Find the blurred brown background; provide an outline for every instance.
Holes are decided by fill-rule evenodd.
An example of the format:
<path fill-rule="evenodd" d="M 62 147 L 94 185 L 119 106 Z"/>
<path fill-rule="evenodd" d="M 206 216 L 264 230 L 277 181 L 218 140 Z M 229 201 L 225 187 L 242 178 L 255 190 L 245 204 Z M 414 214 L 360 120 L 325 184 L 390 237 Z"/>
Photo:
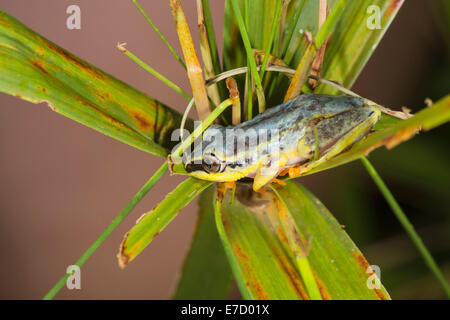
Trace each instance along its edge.
<path fill-rule="evenodd" d="M 45 104 L 35 105 L 0 93 L 0 251 L 3 257 L 0 267 L 0 298 L 13 299 L 20 298 L 37 299 L 43 296 L 94 240 L 163 161 L 84 127 L 51 111 Z M 186 104 L 183 98 L 138 67 L 115 48 L 116 42 L 127 42 L 130 50 L 184 89 L 190 91 L 186 75 L 145 20 L 130 1 L 108 0 L 67 1 L 63 0 L 0 0 L 0 9 L 4 10 L 47 38 L 107 72 L 179 110 L 183 110 Z M 197 204 L 193 202 L 166 228 L 140 256 L 123 271 L 117 266 L 116 255 L 123 235 L 141 214 L 153 208 L 181 179 L 174 177 L 164 177 L 82 269 L 82 290 L 62 290 L 56 298 L 71 299 L 130 299 L 169 299 L 195 225 Z M 427 1 L 407 0 L 354 87 L 360 94 L 390 107 L 406 105 L 415 109 L 422 107 L 424 98 L 435 93 L 425 90 L 429 73 L 440 59 L 446 61 L 445 48 Z M 333 191 L 341 186 L 340 174 L 345 174 L 354 168 L 359 171 L 358 163 L 302 180 L 335 213 L 344 209 L 333 197 Z M 168 1 L 140 0 L 141 4 L 172 45 L 180 52 Z M 66 25 L 66 7 L 74 3 L 81 7 L 81 30 L 67 30 Z M 224 0 L 212 0 L 211 4 L 218 38 L 221 39 Z M 197 38 L 195 1 L 182 1 L 195 41 Z M 364 232 L 383 234 L 384 223 L 366 224 Z M 337 214 L 342 224 L 351 225 L 350 217 Z M 444 129 L 437 129 L 433 136 L 449 133 Z M 369 249 L 368 260 L 376 265 L 376 254 L 371 257 Z M 356 179 L 369 180 L 362 172 Z M 388 225 L 396 223 L 391 216 Z M 393 151 L 393 157 L 400 154 Z"/>

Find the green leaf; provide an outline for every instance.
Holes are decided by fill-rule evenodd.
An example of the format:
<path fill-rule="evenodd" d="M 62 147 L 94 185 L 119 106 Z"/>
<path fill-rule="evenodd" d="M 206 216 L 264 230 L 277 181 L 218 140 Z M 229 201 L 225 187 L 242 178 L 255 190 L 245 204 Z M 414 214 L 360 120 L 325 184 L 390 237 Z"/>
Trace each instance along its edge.
<path fill-rule="evenodd" d="M 371 289 L 367 286 L 367 281 L 371 273 L 366 272 L 369 265 L 364 257 L 350 238 L 326 207 L 305 188 L 297 183 L 290 181 L 284 187 L 276 185 L 275 189 L 280 201 L 276 204 L 281 216 L 283 208 L 292 216 L 301 239 L 311 239 L 311 245 L 307 256 L 317 281 L 320 285 L 321 292 L 323 297 L 334 299 L 389 299 L 389 295 L 383 287 Z"/>
<path fill-rule="evenodd" d="M 16 96 L 34 103 L 47 102 L 52 110 L 125 143 L 147 152 L 163 157 L 167 156 L 167 151 L 174 145 L 169 136 L 173 130 L 179 127 L 181 115 L 152 98 L 142 93 L 82 60 L 39 35 L 6 13 L 0 10 L 0 91 Z"/>
<path fill-rule="evenodd" d="M 280 222 L 282 214 L 291 215 L 303 246 L 311 238 L 311 246 L 305 255 L 323 299 L 389 299 L 388 295 L 384 288 L 372 290 L 367 287 L 367 279 L 371 274 L 366 273 L 368 264 L 358 249 L 328 210 L 311 193 L 295 182 L 289 181 L 285 187 L 280 186 L 276 187 L 276 194 L 267 190 L 264 196 L 241 189 L 236 191 L 236 197 L 231 204 L 231 192 L 227 192 L 221 201 L 217 201 L 216 214 L 216 222 L 236 279 L 241 292 L 246 299 L 310 299 L 307 292 L 287 236 Z M 252 193 L 252 198 L 247 197 Z"/>
<path fill-rule="evenodd" d="M 322 70 L 322 77 L 324 78 L 341 82 L 345 87 L 350 88 L 357 78 L 368 60 L 371 56 L 403 4 L 404 0 L 364 0 L 360 1 L 348 1 L 347 6 L 331 38 L 326 50 Z M 366 26 L 373 21 L 375 11 L 368 11 L 369 7 L 374 8 L 378 8 L 381 16 L 380 24 L 380 28 L 372 29 Z M 315 93 L 337 93 L 336 89 L 322 85 L 316 89 Z"/>
<path fill-rule="evenodd" d="M 346 1 L 346 7 L 335 28 L 326 49 L 322 71 L 322 78 L 340 81 L 346 87 L 351 87 L 387 30 L 401 7 L 403 1 L 395 0 L 362 0 L 360 1 Z M 281 58 L 289 65 L 295 69 L 303 57 L 307 48 L 306 31 L 310 32 L 313 38 L 318 34 L 318 7 L 319 1 L 313 0 L 291 0 L 287 9 L 284 27 L 282 31 L 281 45 L 278 53 L 275 46 L 271 53 L 275 56 Z M 225 6 L 224 37 L 224 61 L 225 69 L 235 68 L 246 65 L 245 53 L 239 31 L 231 7 L 227 2 Z M 248 33 L 253 46 L 261 49 L 262 38 L 267 37 L 269 33 L 268 29 L 273 18 L 273 8 L 269 5 L 263 6 L 264 1 L 249 1 L 249 10 L 253 19 L 249 19 Z M 268 77 L 269 87 L 266 99 L 274 105 L 281 102 L 289 83 L 286 78 L 280 75 Z M 373 5 L 380 9 L 380 29 L 371 29 L 367 27 L 367 21 L 374 15 L 373 11 L 367 12 L 368 7 Z M 321 85 L 314 92 L 319 93 L 338 93 L 335 89 L 328 86 Z M 329 0 L 330 13 L 336 4 L 336 0 Z M 240 8 L 244 11 L 244 4 L 246 0 L 239 0 Z"/>
<path fill-rule="evenodd" d="M 145 214 L 140 217 L 133 228 L 126 234 L 120 248 L 118 257 L 120 266 L 123 268 L 139 254 L 175 217 L 177 213 L 193 200 L 199 193 L 212 184 L 211 182 L 192 178 L 188 178 L 177 186 L 174 190 L 167 195 L 164 200 L 157 205 L 152 211 Z"/>
<path fill-rule="evenodd" d="M 232 275 L 230 267 L 215 226 L 214 211 L 215 187 L 210 187 L 200 195 L 198 202 L 200 209 L 195 233 L 192 240 L 189 253 L 185 259 L 180 279 L 178 283 L 173 299 L 192 299 L 196 300 L 209 299 L 228 299 L 231 290 L 232 280 Z"/>
<path fill-rule="evenodd" d="M 293 258 L 287 254 L 277 235 L 272 229 L 268 215 L 263 211 L 252 211 L 250 205 L 241 203 L 236 197 L 231 203 L 231 192 L 227 192 L 221 200 L 216 201 L 216 223 L 235 278 L 241 293 L 245 299 L 307 299 L 308 297 L 299 275 L 293 263 Z M 236 196 L 245 193 L 241 190 L 236 190 Z"/>

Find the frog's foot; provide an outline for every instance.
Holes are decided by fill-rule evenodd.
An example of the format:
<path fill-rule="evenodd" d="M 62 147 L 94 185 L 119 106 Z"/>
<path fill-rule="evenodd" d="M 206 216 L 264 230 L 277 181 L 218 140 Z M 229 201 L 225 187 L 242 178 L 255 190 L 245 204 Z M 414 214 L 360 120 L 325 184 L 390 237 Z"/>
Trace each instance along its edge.
<path fill-rule="evenodd" d="M 278 184 L 282 186 L 285 186 L 286 184 L 286 182 L 282 180 L 275 178 L 270 182 Z"/>
<path fill-rule="evenodd" d="M 224 186 L 229 189 L 235 189 L 236 185 L 236 181 L 226 181 L 228 182 L 223 182 Z"/>
<path fill-rule="evenodd" d="M 290 168 L 288 169 L 288 173 L 290 178 L 294 178 L 298 177 L 304 172 L 307 167 L 307 164 L 304 164 L 297 167 Z"/>

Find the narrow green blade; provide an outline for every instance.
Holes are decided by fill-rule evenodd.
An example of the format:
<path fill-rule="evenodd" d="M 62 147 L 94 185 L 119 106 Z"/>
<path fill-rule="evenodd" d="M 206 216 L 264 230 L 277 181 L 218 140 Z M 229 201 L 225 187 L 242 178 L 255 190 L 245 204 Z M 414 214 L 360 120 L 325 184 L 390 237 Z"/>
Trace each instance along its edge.
<path fill-rule="evenodd" d="M 336 29 L 333 34 L 325 53 L 322 76 L 324 78 L 341 82 L 345 87 L 350 88 L 357 78 L 368 60 L 371 56 L 403 4 L 404 0 L 363 0 L 361 1 L 348 1 L 348 7 L 344 12 Z M 335 89 L 322 85 L 317 88 L 316 93 L 338 93 Z"/>
<path fill-rule="evenodd" d="M 227 192 L 221 201 L 217 201 L 216 222 L 236 279 L 242 294 L 247 299 L 309 299 L 304 280 L 300 274 L 293 250 L 286 235 L 284 227 L 280 223 L 282 215 L 291 215 L 303 246 L 310 241 L 312 245 L 306 250 L 306 258 L 311 268 L 314 279 L 323 299 L 389 299 L 387 292 L 375 279 L 372 270 L 367 270 L 369 265 L 361 253 L 329 211 L 324 207 L 316 197 L 299 184 L 289 181 L 286 186 L 276 186 L 276 193 L 267 190 L 263 196 L 249 191 L 237 190 L 236 194 L 241 200 L 235 198 L 231 204 L 231 192 Z"/>
<path fill-rule="evenodd" d="M 195 233 L 193 237 L 189 253 L 185 259 L 180 278 L 173 299 L 192 299 L 196 300 L 211 299 L 227 299 L 230 293 L 232 281 L 232 275 L 230 267 L 216 229 L 214 215 L 215 187 L 209 187 L 200 196 L 198 202 L 200 207 L 196 229 Z"/>
<path fill-rule="evenodd" d="M 267 212 L 256 207 L 253 211 L 248 204 L 244 204 L 236 198 L 231 203 L 231 191 L 225 194 L 222 200 L 216 202 L 216 221 L 218 229 L 235 277 L 241 293 L 245 299 L 307 299 L 308 297 L 291 255 L 285 249 L 277 234 L 273 229 Z M 236 196 L 243 194 L 242 190 L 236 190 Z"/>
<path fill-rule="evenodd" d="M 140 217 L 133 228 L 126 234 L 120 248 L 118 256 L 120 266 L 123 268 L 139 254 L 175 217 L 179 211 L 192 201 L 195 197 L 211 184 L 211 182 L 192 178 L 188 178 L 177 186 L 174 190 L 167 195 L 163 201 L 158 204 L 156 208 Z"/>
<path fill-rule="evenodd" d="M 34 103 L 46 102 L 55 111 L 100 132 L 147 152 L 163 157 L 167 156 L 167 150 L 174 145 L 169 136 L 173 130 L 179 127 L 181 117 L 179 113 L 169 108 L 152 98 L 142 93 L 82 60 L 39 35 L 6 13 L 0 10 L 0 91 L 16 96 Z"/>
<path fill-rule="evenodd" d="M 304 187 L 294 181 L 289 181 L 286 186 L 276 186 L 275 189 L 279 197 L 277 206 L 280 212 L 283 206 L 292 217 L 302 239 L 309 240 L 311 244 L 309 248 L 307 257 L 315 276 L 323 298 L 332 299 L 389 299 L 389 295 L 381 284 L 375 281 L 372 271 L 368 270 L 369 264 L 339 223 L 322 203 Z"/>

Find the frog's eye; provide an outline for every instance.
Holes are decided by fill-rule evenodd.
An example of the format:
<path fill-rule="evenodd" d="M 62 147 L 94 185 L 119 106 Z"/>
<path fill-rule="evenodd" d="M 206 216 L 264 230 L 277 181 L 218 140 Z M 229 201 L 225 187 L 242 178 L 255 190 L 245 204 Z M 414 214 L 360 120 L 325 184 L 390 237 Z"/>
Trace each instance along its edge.
<path fill-rule="evenodd" d="M 202 160 L 202 166 L 205 171 L 209 173 L 217 173 L 222 172 L 225 168 L 225 163 L 219 160 L 214 154 L 210 153 L 209 154 L 205 154 Z"/>

